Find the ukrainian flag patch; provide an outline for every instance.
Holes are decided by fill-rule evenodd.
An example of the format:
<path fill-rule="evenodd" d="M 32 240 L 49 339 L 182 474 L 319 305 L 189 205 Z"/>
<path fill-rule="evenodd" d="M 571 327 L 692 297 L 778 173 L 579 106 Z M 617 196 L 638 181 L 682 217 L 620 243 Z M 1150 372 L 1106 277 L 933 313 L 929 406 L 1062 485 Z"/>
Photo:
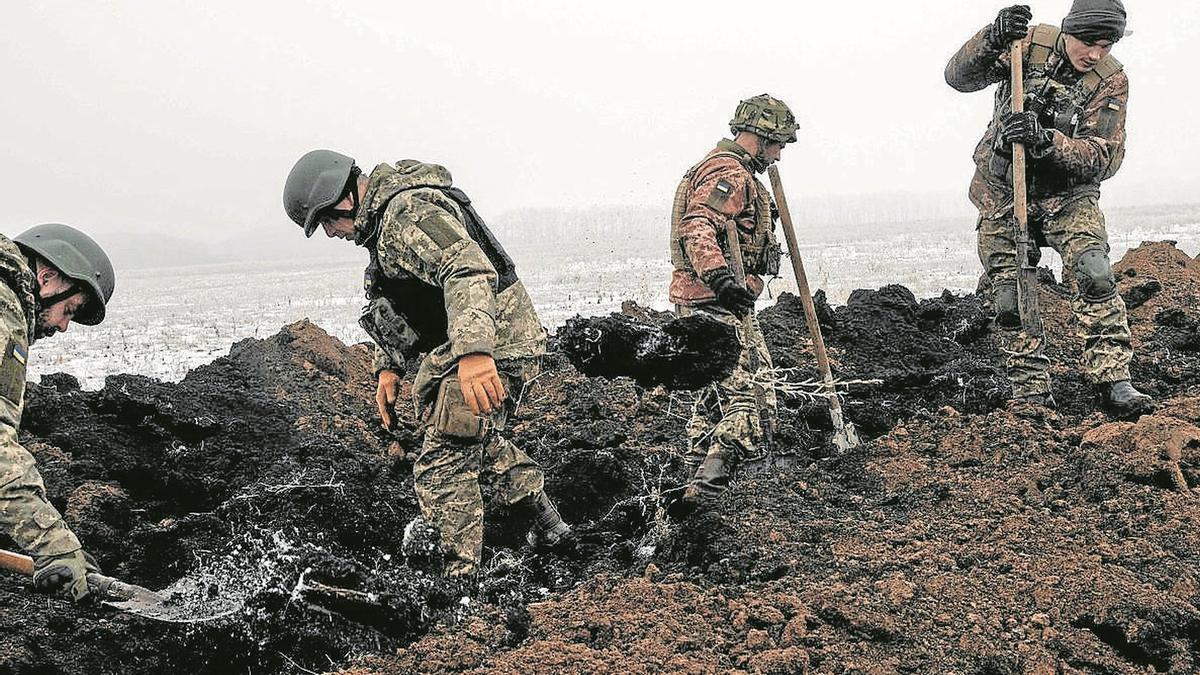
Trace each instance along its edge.
<path fill-rule="evenodd" d="M 28 348 L 22 336 L 13 335 L 8 338 L 3 360 L 0 364 L 0 396 L 19 406 L 22 399 L 25 381 L 27 354 Z"/>
<path fill-rule="evenodd" d="M 11 339 L 10 344 L 9 353 L 6 355 L 11 357 L 23 366 L 27 365 L 27 348 L 14 339 Z"/>

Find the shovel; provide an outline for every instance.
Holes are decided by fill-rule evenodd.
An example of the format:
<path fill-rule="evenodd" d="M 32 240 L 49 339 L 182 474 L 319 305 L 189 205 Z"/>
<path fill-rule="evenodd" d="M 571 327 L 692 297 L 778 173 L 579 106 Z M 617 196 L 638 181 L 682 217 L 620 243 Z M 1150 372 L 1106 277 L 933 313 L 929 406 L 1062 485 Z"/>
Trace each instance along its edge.
<path fill-rule="evenodd" d="M 103 599 L 104 604 L 141 616 L 157 620 L 176 623 L 192 623 L 212 620 L 233 613 L 240 605 L 217 607 L 211 606 L 197 607 L 195 602 L 183 602 L 188 597 L 203 597 L 202 589 L 195 583 L 183 578 L 161 593 L 98 573 L 89 573 L 87 578 L 90 591 Z M 25 555 L 0 549 L 0 568 L 32 577 L 34 569 L 33 559 Z"/>
<path fill-rule="evenodd" d="M 814 350 L 825 393 L 828 399 L 831 418 L 835 432 L 833 441 L 838 450 L 843 452 L 860 445 L 854 426 L 843 418 L 840 400 L 837 395 L 825 346 L 803 264 L 789 210 L 777 168 L 773 165 L 767 168 L 789 250 L 790 257 L 806 319 L 813 342 Z"/>
<path fill-rule="evenodd" d="M 1018 294 L 1018 310 L 1022 329 L 1031 337 L 1039 340 L 1044 336 L 1038 301 L 1037 265 L 1030 262 L 1029 249 L 1031 242 L 1028 224 L 1028 204 L 1026 174 L 1026 152 L 1023 144 L 1014 142 L 1012 152 L 1013 200 L 1016 253 L 1018 264 L 1017 290 Z M 1024 112 L 1024 85 L 1022 39 L 1013 40 L 1010 51 L 1011 61 L 1011 83 L 1012 113 Z"/>

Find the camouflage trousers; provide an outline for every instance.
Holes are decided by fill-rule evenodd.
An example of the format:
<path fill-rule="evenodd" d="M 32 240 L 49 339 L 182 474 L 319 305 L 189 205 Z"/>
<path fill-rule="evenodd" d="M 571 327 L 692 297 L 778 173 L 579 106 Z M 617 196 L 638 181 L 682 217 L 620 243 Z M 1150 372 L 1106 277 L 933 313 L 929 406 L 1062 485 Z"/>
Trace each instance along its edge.
<path fill-rule="evenodd" d="M 751 313 L 750 321 L 752 328 L 747 334 L 743 321 L 716 305 L 704 305 L 694 308 L 736 328 L 742 347 L 735 368 L 728 377 L 705 388 L 695 402 L 691 419 L 686 428 L 688 451 L 685 463 L 693 482 L 707 480 L 696 471 L 711 464 L 703 460 L 710 455 L 722 459 L 715 465 L 729 467 L 741 460 L 757 456 L 764 451 L 777 421 L 777 402 L 774 387 L 769 383 L 757 385 L 753 382 L 754 373 L 771 370 L 772 361 L 756 317 Z M 718 478 L 728 479 L 727 475 Z"/>
<path fill-rule="evenodd" d="M 544 475 L 535 461 L 500 434 L 521 395 L 525 384 L 535 376 L 539 367 L 536 360 L 513 360 L 498 362 L 498 369 L 509 396 L 500 410 L 490 415 L 476 417 L 463 398 L 457 373 L 452 373 L 441 380 L 425 432 L 423 443 L 413 466 L 415 490 L 423 517 L 438 529 L 447 557 L 446 576 L 462 576 L 476 573 L 481 557 L 484 509 L 479 480 L 484 468 L 496 476 L 496 497 L 505 504 L 511 505 L 543 491 Z"/>
<path fill-rule="evenodd" d="M 1058 213 L 1048 217 L 1030 212 L 1031 235 L 1040 234 L 1039 239 L 1059 253 L 1064 263 L 1064 282 L 1074 282 L 1077 290 L 1071 304 L 1084 344 L 1081 369 L 1087 379 L 1096 384 L 1130 379 L 1129 366 L 1133 355 L 1126 307 L 1120 295 L 1114 291 L 1096 298 L 1079 290 L 1094 284 L 1087 275 L 1088 265 L 1084 259 L 1091 255 L 1104 270 L 1099 274 L 1108 276 L 1102 284 L 1113 283 L 1104 216 L 1095 198 L 1087 198 L 1068 204 Z M 1006 330 L 1007 369 L 1015 398 L 1050 392 L 1049 359 L 1045 354 L 1045 338 L 1030 337 L 1024 330 Z M 1017 279 L 1016 246 L 1011 219 L 984 219 L 978 225 L 978 255 L 994 288 L 999 284 L 1015 284 Z"/>

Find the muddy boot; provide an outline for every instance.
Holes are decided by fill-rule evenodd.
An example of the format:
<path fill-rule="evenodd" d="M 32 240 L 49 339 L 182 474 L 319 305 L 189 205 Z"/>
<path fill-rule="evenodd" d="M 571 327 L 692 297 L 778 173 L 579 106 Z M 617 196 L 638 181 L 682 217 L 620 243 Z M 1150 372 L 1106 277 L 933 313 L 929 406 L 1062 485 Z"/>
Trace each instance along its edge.
<path fill-rule="evenodd" d="M 704 460 L 704 455 L 688 453 L 685 457 L 677 475 L 676 476 L 681 484 L 686 486 L 696 474 Z"/>
<path fill-rule="evenodd" d="M 572 537 L 572 529 L 561 517 L 556 507 L 545 492 L 541 491 L 527 498 L 526 505 L 532 513 L 534 520 L 534 526 L 528 533 L 526 538 L 529 545 L 536 549 L 548 549 L 564 543 L 568 543 Z"/>
<path fill-rule="evenodd" d="M 1124 416 L 1143 414 L 1153 410 L 1153 401 L 1151 397 L 1139 391 L 1131 384 L 1130 380 L 1121 380 L 1116 382 L 1102 383 L 1098 386 L 1104 406 L 1117 415 Z"/>
<path fill-rule="evenodd" d="M 430 572 L 435 572 L 443 568 L 445 561 L 445 554 L 443 550 L 441 535 L 436 526 L 418 515 L 407 524 L 404 530 L 400 550 L 410 568 Z"/>
<path fill-rule="evenodd" d="M 702 506 L 708 507 L 715 503 L 728 487 L 731 471 L 731 465 L 728 452 L 722 449 L 717 449 L 709 452 L 686 488 L 681 499 L 684 503 L 694 508 Z"/>
<path fill-rule="evenodd" d="M 1034 394 L 1015 398 L 1015 402 L 1037 405 L 1050 409 L 1056 409 L 1057 405 L 1055 400 L 1050 392 L 1044 392 L 1046 393 Z"/>

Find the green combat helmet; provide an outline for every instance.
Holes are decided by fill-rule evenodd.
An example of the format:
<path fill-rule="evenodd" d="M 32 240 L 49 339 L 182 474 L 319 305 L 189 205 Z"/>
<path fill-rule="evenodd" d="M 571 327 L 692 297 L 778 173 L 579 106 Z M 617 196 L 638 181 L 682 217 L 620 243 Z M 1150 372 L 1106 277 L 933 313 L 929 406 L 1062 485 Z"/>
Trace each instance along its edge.
<path fill-rule="evenodd" d="M 90 237 L 77 229 L 63 224 L 50 223 L 35 226 L 16 236 L 13 241 L 29 253 L 33 253 L 58 269 L 60 273 L 82 285 L 88 296 L 88 300 L 77 312 L 71 320 L 84 325 L 95 325 L 103 321 L 107 302 L 111 299 L 115 286 L 115 275 L 110 259 L 100 246 Z M 77 290 L 73 290 L 41 301 L 50 305 L 74 294 Z"/>
<path fill-rule="evenodd" d="M 306 237 L 311 237 L 318 226 L 318 214 L 324 209 L 340 201 L 344 195 L 355 164 L 354 158 L 329 150 L 313 150 L 302 156 L 293 167 L 286 180 L 283 196 L 285 211 L 290 218 L 304 229 Z M 351 191 L 355 196 L 357 191 Z"/>
<path fill-rule="evenodd" d="M 730 123 L 731 131 L 735 134 L 741 131 L 747 131 L 774 142 L 787 144 L 797 140 L 796 133 L 798 126 L 790 109 L 785 103 L 765 93 L 740 102 Z"/>

